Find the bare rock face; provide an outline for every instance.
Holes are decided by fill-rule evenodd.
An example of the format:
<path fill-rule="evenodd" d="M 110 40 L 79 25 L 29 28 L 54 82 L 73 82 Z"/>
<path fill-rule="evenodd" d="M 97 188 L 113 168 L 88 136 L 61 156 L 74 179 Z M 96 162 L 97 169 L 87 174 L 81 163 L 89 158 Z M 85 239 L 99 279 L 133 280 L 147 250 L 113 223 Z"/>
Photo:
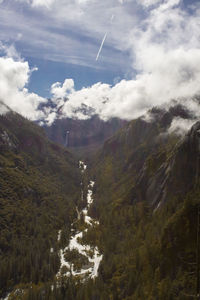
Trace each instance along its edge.
<path fill-rule="evenodd" d="M 142 117 L 132 121 L 127 124 L 118 132 L 104 143 L 103 147 L 96 159 L 95 163 L 103 173 L 106 168 L 112 171 L 112 180 L 119 189 L 124 185 L 126 190 L 126 201 L 132 204 L 139 201 L 146 201 L 148 205 L 155 209 L 162 205 L 169 200 L 180 199 L 193 189 L 199 180 L 200 172 L 200 122 L 195 123 L 189 132 L 184 136 L 180 136 L 175 132 L 171 133 L 169 130 L 174 119 L 177 118 L 195 121 L 186 108 L 180 105 L 175 105 L 167 109 L 154 108 L 150 111 L 148 116 Z M 121 183 L 122 174 L 126 178 L 126 182 Z"/>
<path fill-rule="evenodd" d="M 98 116 L 94 116 L 89 119 L 85 120 L 81 120 L 68 118 L 62 119 L 58 119 L 49 127 L 44 128 L 48 136 L 51 140 L 55 142 L 71 148 L 86 147 L 97 147 L 103 144 L 103 142 L 114 134 L 118 130 L 126 124 L 127 124 L 127 121 L 122 120 L 115 118 L 108 121 L 102 121 Z"/>
<path fill-rule="evenodd" d="M 169 157 L 165 154 L 164 162 L 159 165 L 152 173 L 149 169 L 148 160 L 144 165 L 141 172 L 136 185 L 135 192 L 137 200 L 144 199 L 150 203 L 155 209 L 172 197 L 180 197 L 184 195 L 192 189 L 198 182 L 200 174 L 200 122 L 197 122 L 183 139 L 177 143 Z"/>
<path fill-rule="evenodd" d="M 9 148 L 14 149 L 17 147 L 15 143 L 11 138 L 7 132 L 8 131 L 4 130 L 0 133 L 0 146 L 4 146 Z"/>

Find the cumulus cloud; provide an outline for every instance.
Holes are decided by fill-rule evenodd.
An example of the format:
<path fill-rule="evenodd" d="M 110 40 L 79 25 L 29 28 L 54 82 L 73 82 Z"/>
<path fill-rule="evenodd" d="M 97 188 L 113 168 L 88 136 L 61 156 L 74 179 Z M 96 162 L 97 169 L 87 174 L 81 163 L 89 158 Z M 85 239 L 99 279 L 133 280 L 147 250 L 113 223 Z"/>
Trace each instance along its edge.
<path fill-rule="evenodd" d="M 78 91 L 75 90 L 73 81 L 68 79 L 64 82 L 63 87 L 59 82 L 52 86 L 53 97 L 59 96 L 61 98 L 67 96 L 68 100 L 63 105 L 63 115 L 72 117 L 87 118 L 86 112 L 83 106 L 88 108 L 90 112 L 99 114 L 103 119 L 107 119 L 111 117 L 118 117 L 126 119 L 132 119 L 145 113 L 145 111 L 153 106 L 161 105 L 175 99 L 180 99 L 177 101 L 187 98 L 189 99 L 200 92 L 200 34 L 199 11 L 192 15 L 190 15 L 178 6 L 180 0 L 169 0 L 164 2 L 151 0 L 153 1 L 143 1 L 144 5 L 158 4 L 150 9 L 150 13 L 141 25 L 135 28 L 131 31 L 127 42 L 133 57 L 133 68 L 138 72 L 133 80 L 123 80 L 112 86 L 102 83 L 98 83 L 90 87 L 84 88 Z M 70 89 L 66 89 L 70 81 Z M 190 102 L 190 106 L 194 105 Z"/>
<path fill-rule="evenodd" d="M 51 94 L 53 95 L 53 99 L 57 99 L 61 98 L 61 99 L 65 98 L 68 94 L 74 91 L 74 81 L 71 79 L 66 79 L 62 85 L 60 82 L 58 82 L 54 83 L 51 87 Z"/>
<path fill-rule="evenodd" d="M 28 62 L 11 57 L 7 56 L 0 57 L 0 100 L 7 105 L 13 110 L 32 120 L 37 120 L 44 117 L 44 114 L 40 111 L 38 109 L 39 104 L 46 101 L 45 99 L 41 97 L 34 93 L 29 93 L 27 86 L 32 71 L 29 66 Z M 12 50 L 12 52 L 8 49 L 7 55 L 12 53 L 16 54 L 16 50 Z M 5 113 L 2 109 L 0 113 Z M 19 55 L 14 55 L 17 56 L 19 59 Z"/>
<path fill-rule="evenodd" d="M 101 82 L 95 84 L 76 91 L 73 79 L 67 78 L 63 83 L 57 82 L 51 86 L 52 98 L 55 104 L 62 107 L 63 116 L 83 118 L 87 118 L 93 114 L 98 114 L 102 118 L 118 117 L 126 119 L 132 119 L 144 114 L 149 108 L 167 103 L 173 99 L 181 102 L 186 98 L 190 99 L 195 95 L 200 93 L 200 9 L 194 9 L 192 14 L 182 7 L 180 0 L 165 0 L 117 1 L 77 0 L 73 1 L 37 0 L 28 1 L 33 7 L 40 6 L 53 8 L 50 14 L 54 14 L 60 21 L 59 26 L 65 18 L 70 25 L 75 20 L 80 33 L 86 32 L 87 38 L 102 36 L 108 28 L 110 16 L 115 13 L 115 21 L 108 40 L 109 45 L 120 51 L 128 51 L 132 58 L 132 67 L 134 74 L 132 80 L 123 80 L 112 86 Z M 56 108 L 46 111 L 46 120 L 49 124 L 57 117 Z M 145 9 L 145 13 L 136 17 L 131 10 L 131 4 L 134 8 L 136 3 Z M 28 80 L 24 80 L 22 86 L 16 89 L 27 96 L 28 92 L 23 90 Z M 189 102 L 191 107 L 196 105 L 196 111 L 199 111 L 198 103 Z M 90 53 L 98 50 L 93 47 Z M 65 14 L 68 9 L 71 14 Z M 28 67 L 27 74 L 31 73 Z M 105 15 L 108 21 L 106 25 Z M 56 43 L 61 44 L 58 39 Z M 92 63 L 94 64 L 95 54 Z"/>

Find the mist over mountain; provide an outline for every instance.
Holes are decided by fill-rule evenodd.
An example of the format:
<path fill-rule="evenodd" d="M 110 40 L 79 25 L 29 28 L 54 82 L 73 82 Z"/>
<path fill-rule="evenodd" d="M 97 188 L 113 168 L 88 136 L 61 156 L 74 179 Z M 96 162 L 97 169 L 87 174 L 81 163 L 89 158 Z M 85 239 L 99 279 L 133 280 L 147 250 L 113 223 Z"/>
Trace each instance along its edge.
<path fill-rule="evenodd" d="M 50 124 L 41 123 L 48 137 L 53 141 L 81 154 L 97 151 L 98 148 L 110 137 L 117 131 L 128 123 L 128 120 L 117 118 L 111 118 L 107 120 L 103 120 L 100 115 L 94 115 L 94 112 L 88 108 L 84 106 L 72 117 L 64 117 L 63 111 L 63 107 L 69 100 L 65 97 L 61 106 L 58 106 L 53 99 L 48 99 L 48 101 L 40 105 L 40 109 L 43 114 L 48 110 L 54 110 L 53 122 L 50 121 L 51 113 L 49 117 Z M 142 115 L 140 117 L 151 124 L 156 118 L 160 119 L 164 117 L 166 129 L 166 133 L 173 133 L 181 136 L 186 133 L 199 118 L 199 106 L 200 100 L 199 95 L 191 98 L 184 98 L 173 100 L 148 110 Z M 85 116 L 83 119 L 78 116 L 80 112 Z"/>
<path fill-rule="evenodd" d="M 100 275 L 108 296 L 110 292 L 115 299 L 185 299 L 185 295 L 195 295 L 196 284 L 196 271 L 198 272 L 198 256 L 196 235 L 198 231 L 199 185 L 199 135 L 200 125 L 198 121 L 186 134 L 169 133 L 168 130 L 173 122 L 173 117 L 177 116 L 186 119 L 190 116 L 182 107 L 175 106 L 168 111 L 154 109 L 150 112 L 152 119 L 150 123 L 141 118 L 132 121 L 106 142 L 94 161 L 91 168 L 96 184 L 94 205 L 92 213 L 100 219 L 101 229 L 101 244 L 103 248 L 104 257 L 101 266 Z"/>
<path fill-rule="evenodd" d="M 199 84 L 200 71 L 199 32 L 199 19 L 200 13 L 198 1 L 174 0 L 126 1 L 103 0 L 100 5 L 97 0 L 77 1 L 73 3 L 64 1 L 19 1 L 4 1 L 0 3 L 2 10 L 2 19 L 0 25 L 3 29 L 0 38 L 0 57 L 1 75 L 0 79 L 1 95 L 1 100 L 14 110 L 26 117 L 51 125 L 57 117 L 57 109 L 62 106 L 62 117 L 85 119 L 97 114 L 102 119 L 119 118 L 129 120 L 139 117 L 152 107 L 167 104 L 173 99 L 182 102 L 182 98 L 191 99 L 200 93 Z M 99 60 L 94 61 L 103 37 L 109 32 Z M 49 96 L 56 107 L 40 111 L 40 105 L 46 103 Z M 31 37 L 31 32 L 26 28 L 29 21 L 30 28 L 34 28 L 34 37 L 41 42 L 35 42 Z M 108 80 L 107 75 L 112 71 L 112 77 Z M 199 107 L 195 106 L 195 112 L 199 114 Z M 52 33 L 52 23 L 55 27 Z M 123 68 L 123 74 L 118 70 Z M 39 22 L 44 18 L 44 23 Z"/>

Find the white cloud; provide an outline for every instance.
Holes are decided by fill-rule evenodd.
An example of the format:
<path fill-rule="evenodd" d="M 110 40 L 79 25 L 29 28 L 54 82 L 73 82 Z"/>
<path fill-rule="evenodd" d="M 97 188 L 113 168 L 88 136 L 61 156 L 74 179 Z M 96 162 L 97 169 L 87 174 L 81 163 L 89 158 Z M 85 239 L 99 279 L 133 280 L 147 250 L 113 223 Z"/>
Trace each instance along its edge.
<path fill-rule="evenodd" d="M 144 7 L 148 7 L 159 3 L 162 1 L 160 0 L 137 0 L 139 4 L 143 5 Z"/>
<path fill-rule="evenodd" d="M 7 37 L 15 39 L 20 31 L 22 36 L 21 43 L 23 43 L 22 56 L 30 57 L 35 57 L 48 60 L 79 65 L 89 66 L 92 68 L 108 68 L 114 70 L 127 70 L 130 64 L 126 53 L 121 50 L 127 50 L 127 44 L 125 40 L 131 28 L 138 18 L 134 9 L 137 5 L 135 1 L 124 1 L 123 6 L 118 0 L 103 0 L 99 1 L 95 0 L 57 0 L 53 1 L 35 0 L 13 0 L 1 6 L 0 30 L 0 39 L 7 41 Z M 98 64 L 94 61 L 103 36 L 109 30 L 108 38 Z M 115 18 L 111 25 L 111 16 L 115 14 Z"/>
<path fill-rule="evenodd" d="M 97 0 L 75 0 L 71 1 L 71 0 L 66 1 L 48 0 L 28 0 L 28 1 L 33 7 L 42 6 L 47 7 L 45 8 L 50 8 L 54 5 L 56 4 L 60 6 L 64 5 L 63 4 L 67 5 L 73 3 L 73 2 L 81 5 L 85 5 L 85 4 L 94 2 Z M 27 0 L 17 0 L 20 1 L 26 1 L 27 3 Z M 124 0 L 119 0 L 122 1 Z"/>
<path fill-rule="evenodd" d="M 70 93 L 74 90 L 74 81 L 71 79 L 66 79 L 63 84 L 62 86 L 60 82 L 58 82 L 54 83 L 51 87 L 51 92 L 53 96 L 54 99 L 59 99 L 59 98 L 63 99 L 64 98 Z"/>
<path fill-rule="evenodd" d="M 45 102 L 46 100 L 34 93 L 30 93 L 26 87 L 29 81 L 30 75 L 32 71 L 29 66 L 27 62 L 21 60 L 17 60 L 11 57 L 5 56 L 0 58 L 0 100 L 10 107 L 13 110 L 32 120 L 36 120 L 44 117 L 44 114 L 38 110 L 38 106 L 41 102 Z M 9 50 L 8 53 L 11 53 Z M 13 53 L 16 54 L 15 51 Z"/>
<path fill-rule="evenodd" d="M 132 58 L 132 68 L 136 74 L 132 80 L 123 80 L 112 86 L 100 83 L 75 91 L 73 79 L 66 79 L 62 85 L 59 81 L 51 86 L 51 91 L 54 102 L 59 105 L 63 104 L 63 115 L 68 116 L 75 116 L 81 118 L 87 118 L 86 114 L 97 113 L 104 119 L 115 116 L 128 119 L 137 117 L 153 106 L 166 103 L 174 98 L 191 97 L 200 92 L 200 13 L 199 9 L 190 14 L 180 6 L 180 0 L 152 0 L 132 1 L 112 0 L 108 1 L 86 0 L 66 1 L 46 0 L 34 0 L 29 2 L 37 13 L 43 12 L 46 24 L 41 22 L 41 28 L 35 20 L 34 26 L 31 43 L 40 44 L 47 52 L 52 49 L 51 59 L 59 57 L 61 61 L 66 61 L 66 52 L 73 63 L 78 64 L 85 63 L 86 55 L 90 56 L 90 66 L 95 64 L 95 57 L 103 35 L 106 31 L 110 30 L 104 51 L 104 59 L 109 69 L 110 63 L 119 64 L 118 60 L 113 57 L 106 47 L 108 45 L 120 51 L 129 51 Z M 74 29 L 75 35 L 80 34 L 81 38 L 79 41 L 67 37 L 63 34 L 56 32 L 57 28 L 63 30 L 64 26 L 70 30 Z M 30 36 L 26 22 L 24 28 L 17 28 L 18 32 L 22 32 L 24 39 Z M 146 12 L 135 14 L 136 2 L 142 4 Z M 47 122 L 51 122 L 56 116 L 55 111 L 50 111 Z M 116 15 L 111 27 L 110 20 L 111 15 Z M 55 26 L 53 32 L 47 30 L 48 26 L 52 29 L 51 23 Z M 40 6 L 52 9 L 35 9 Z M 87 43 L 93 38 L 97 43 Z M 63 51 L 58 55 L 58 49 Z M 68 102 L 63 101 L 67 96 Z M 73 52 L 73 56 L 68 53 Z M 87 56 L 87 64 L 89 60 Z"/>
<path fill-rule="evenodd" d="M 181 0 L 163 0 L 165 1 L 161 0 L 137 0 L 138 4 L 139 4 L 145 7 L 146 8 L 148 8 L 152 6 L 159 5 L 159 10 L 165 10 L 169 8 L 170 7 L 171 7 L 175 6 L 179 4 Z"/>
<path fill-rule="evenodd" d="M 22 59 L 21 58 L 19 54 L 16 50 L 14 45 L 13 44 L 9 45 L 4 45 L 0 40 L 0 53 L 6 54 L 5 55 L 6 57 L 10 57 L 14 58 L 18 60 Z"/>
<path fill-rule="evenodd" d="M 45 117 L 45 123 L 50 126 L 54 121 L 56 118 L 57 117 L 56 112 L 53 111 L 51 112 L 48 114 L 47 115 L 46 119 Z M 44 123 L 44 122 L 42 122 L 42 126 Z"/>
<path fill-rule="evenodd" d="M 178 5 L 179 4 L 181 0 L 168 0 L 166 1 L 162 4 L 160 5 L 159 10 L 162 11 L 166 11 L 168 9 Z"/>
<path fill-rule="evenodd" d="M 148 65 L 149 71 L 137 76 L 135 80 L 123 80 L 112 87 L 107 84 L 98 83 L 90 87 L 82 89 L 78 91 L 72 90 L 64 95 L 63 92 L 64 88 L 60 87 L 62 93 L 62 97 L 67 97 L 69 100 L 64 104 L 63 113 L 65 116 L 76 117 L 76 111 L 79 111 L 79 118 L 86 118 L 85 114 L 80 114 L 81 107 L 83 104 L 90 108 L 93 108 L 95 113 L 99 114 L 103 119 L 107 119 L 111 117 L 118 117 L 126 119 L 132 119 L 138 117 L 146 112 L 146 110 L 152 107 L 152 106 L 164 104 L 172 99 L 177 99 L 181 97 L 191 97 L 200 92 L 200 52 L 197 50 L 184 51 L 183 49 L 178 49 L 169 53 L 166 58 L 164 53 L 160 52 L 154 63 Z"/>
<path fill-rule="evenodd" d="M 192 126 L 196 121 L 196 120 L 183 119 L 181 118 L 177 117 L 175 118 L 174 118 L 170 127 L 168 131 L 170 134 L 173 133 L 181 136 L 185 134 L 185 133 L 189 131 Z"/>
<path fill-rule="evenodd" d="M 74 91 L 74 85 L 71 79 L 71 88 L 66 91 L 65 84 L 55 84 L 55 88 L 57 88 L 61 98 L 67 96 L 69 100 L 64 104 L 63 111 L 63 115 L 73 117 L 78 115 L 79 118 L 86 118 L 84 107 L 86 106 L 90 112 L 99 114 L 102 118 L 119 117 L 127 119 L 133 119 L 145 113 L 145 111 L 153 106 L 163 104 L 175 99 L 190 98 L 195 95 L 200 93 L 200 25 L 199 21 L 200 13 L 198 10 L 195 15 L 190 15 L 177 6 L 180 0 L 168 0 L 152 8 L 148 17 L 144 22 L 132 30 L 129 36 L 127 43 L 132 52 L 134 59 L 133 68 L 138 71 L 136 77 L 132 80 L 123 80 L 112 87 L 106 84 L 98 83 L 90 87 L 84 88 L 78 91 Z M 55 99 L 57 94 L 52 91 Z M 191 107 L 194 105 L 190 102 Z"/>
<path fill-rule="evenodd" d="M 36 6 L 34 7 L 41 6 L 45 6 L 46 8 L 50 8 L 51 6 L 55 1 L 56 0 L 32 0 L 31 3 L 33 7 Z"/>
<path fill-rule="evenodd" d="M 152 50 L 152 56 L 156 55 L 154 60 L 143 57 L 146 61 L 145 66 L 146 72 L 137 75 L 135 80 L 123 80 L 112 87 L 106 84 L 98 83 L 90 87 L 81 89 L 80 91 L 75 91 L 72 89 L 65 94 L 65 88 L 60 86 L 62 97 L 68 97 L 69 100 L 65 103 L 63 110 L 64 115 L 73 117 L 76 116 L 76 111 L 84 104 L 94 109 L 94 113 L 98 113 L 102 118 L 106 119 L 112 117 L 120 117 L 126 119 L 133 119 L 145 113 L 145 111 L 153 106 L 163 104 L 173 99 L 185 97 L 189 98 L 200 92 L 200 51 L 196 49 L 192 49 L 187 51 L 181 48 L 174 51 L 170 51 L 166 54 L 163 50 L 155 48 L 151 49 L 148 49 L 148 55 Z M 85 114 L 79 114 L 79 117 L 85 118 Z M 192 103 L 190 103 L 190 108 L 192 108 Z M 72 88 L 74 85 L 72 82 Z"/>

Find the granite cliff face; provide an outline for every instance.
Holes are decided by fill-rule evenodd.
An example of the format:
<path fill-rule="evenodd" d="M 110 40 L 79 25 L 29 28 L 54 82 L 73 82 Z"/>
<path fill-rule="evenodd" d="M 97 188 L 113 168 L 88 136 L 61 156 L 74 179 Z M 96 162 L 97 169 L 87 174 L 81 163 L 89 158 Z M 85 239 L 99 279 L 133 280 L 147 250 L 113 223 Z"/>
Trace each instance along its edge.
<path fill-rule="evenodd" d="M 166 111 L 154 108 L 151 112 L 151 121 L 140 118 L 130 122 L 111 138 L 106 141 L 102 149 L 96 157 L 97 164 L 102 171 L 105 166 L 108 162 L 112 165 L 113 171 L 113 181 L 116 183 L 120 181 L 123 173 L 130 183 L 128 188 L 129 192 L 128 196 L 132 202 L 143 201 L 147 201 L 154 209 L 162 204 L 173 195 L 180 197 L 192 189 L 198 177 L 199 171 L 199 134 L 200 124 L 198 121 L 185 136 L 174 133 L 167 132 L 176 116 L 185 119 L 190 119 L 189 113 L 180 106 L 175 106 Z"/>
<path fill-rule="evenodd" d="M 115 118 L 108 121 L 107 122 L 102 120 L 97 116 L 94 116 L 89 119 L 85 120 L 72 119 L 68 118 L 62 119 L 58 119 L 50 126 L 44 128 L 48 136 L 51 140 L 64 146 L 71 148 L 75 150 L 79 148 L 88 151 L 95 150 L 101 146 L 105 140 L 112 136 L 113 134 L 127 123 L 126 121 Z M 68 131 L 68 136 L 66 135 Z"/>
<path fill-rule="evenodd" d="M 182 197 L 198 184 L 200 161 L 200 122 L 197 122 L 186 135 L 182 140 L 181 138 L 169 153 L 166 151 L 158 151 L 150 156 L 145 163 L 141 171 L 135 187 L 136 198 L 141 200 L 142 199 L 148 201 L 155 208 L 159 207 L 172 197 Z"/>

